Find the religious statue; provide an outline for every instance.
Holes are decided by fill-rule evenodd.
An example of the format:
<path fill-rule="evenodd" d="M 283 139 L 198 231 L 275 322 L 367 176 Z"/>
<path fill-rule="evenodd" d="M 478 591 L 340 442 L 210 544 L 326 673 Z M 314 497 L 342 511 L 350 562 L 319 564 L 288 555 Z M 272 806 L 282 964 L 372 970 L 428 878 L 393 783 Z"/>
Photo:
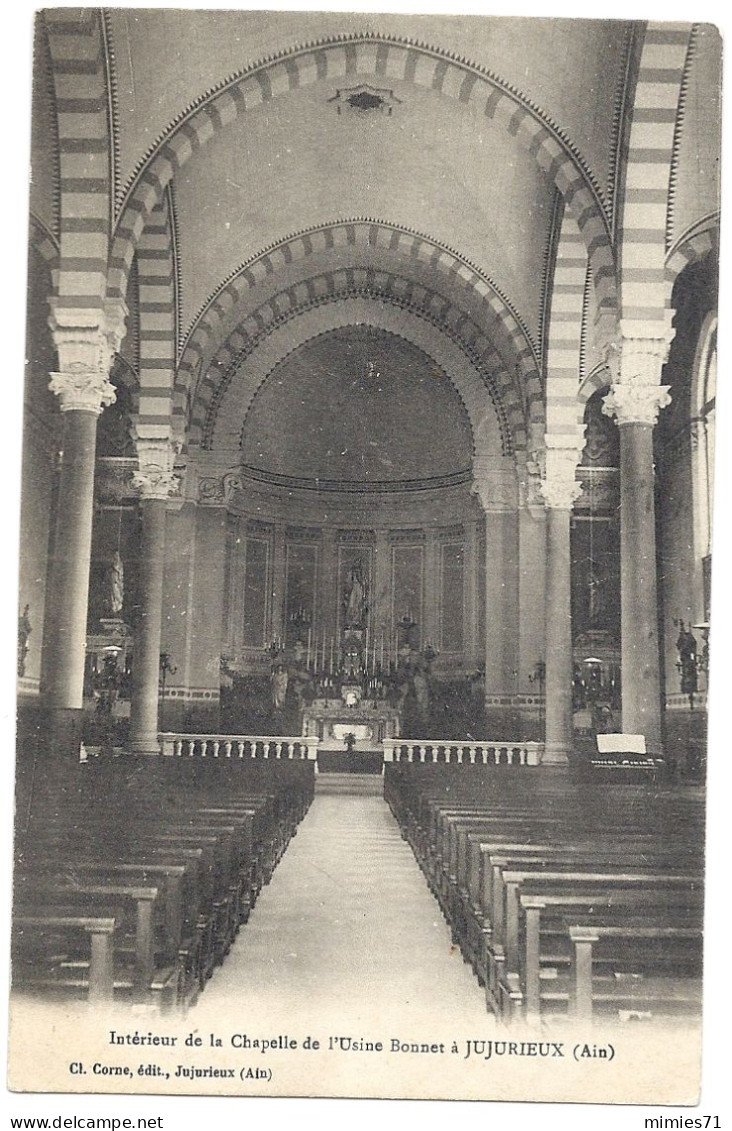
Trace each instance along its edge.
<path fill-rule="evenodd" d="M 685 628 L 684 622 L 681 620 L 679 635 L 676 642 L 678 657 L 677 667 L 681 677 L 681 693 L 692 697 L 698 690 L 697 676 L 697 641 L 690 628 Z"/>
<path fill-rule="evenodd" d="M 416 668 L 413 678 L 413 685 L 416 703 L 417 712 L 423 721 L 429 716 L 430 699 L 430 694 L 428 676 L 421 663 Z"/>
<path fill-rule="evenodd" d="M 280 663 L 275 665 L 271 675 L 272 702 L 275 710 L 279 711 L 284 710 L 286 699 L 289 677 L 287 669 L 284 664 Z"/>
<path fill-rule="evenodd" d="M 603 621 L 607 603 L 607 576 L 596 566 L 591 566 L 588 579 L 589 599 L 588 603 L 589 623 L 590 627 L 597 627 Z"/>
<path fill-rule="evenodd" d="M 351 567 L 348 577 L 345 594 L 346 612 L 345 622 L 347 627 L 362 627 L 365 623 L 368 611 L 367 592 L 367 587 L 363 572 L 362 564 L 359 560 Z"/>
<path fill-rule="evenodd" d="M 108 592 L 107 599 L 109 609 L 113 617 L 118 618 L 122 611 L 124 599 L 124 566 L 118 549 L 114 555 L 108 574 Z"/>
<path fill-rule="evenodd" d="M 25 665 L 27 654 L 29 650 L 28 639 L 32 630 L 29 614 L 29 604 L 26 604 L 18 622 L 18 642 L 17 665 L 17 674 L 20 678 L 25 675 Z"/>

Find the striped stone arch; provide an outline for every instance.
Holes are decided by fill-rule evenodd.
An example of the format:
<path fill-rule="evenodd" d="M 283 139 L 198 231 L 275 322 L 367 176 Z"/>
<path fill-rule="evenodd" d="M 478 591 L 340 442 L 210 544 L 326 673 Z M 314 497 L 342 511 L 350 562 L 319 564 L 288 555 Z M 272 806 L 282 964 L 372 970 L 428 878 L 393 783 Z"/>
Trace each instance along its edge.
<path fill-rule="evenodd" d="M 345 269 L 314 278 L 290 289 L 299 292 L 304 286 L 308 297 L 298 304 L 289 305 L 291 292 L 283 292 L 268 302 L 265 310 L 257 311 L 231 334 L 219 350 L 204 379 L 199 383 L 193 403 L 189 437 L 191 446 L 210 447 L 221 406 L 238 371 L 272 333 L 305 313 L 338 303 L 360 299 L 373 312 L 373 305 L 390 308 L 404 323 L 419 320 L 426 322 L 450 339 L 467 359 L 482 381 L 483 397 L 488 394 L 499 421 L 503 454 L 526 447 L 526 429 L 522 406 L 516 399 L 516 390 L 494 348 L 474 324 L 472 334 L 463 312 L 440 299 L 438 309 L 417 305 L 412 281 L 391 276 L 383 290 L 369 284 L 366 270 Z M 370 325 L 373 319 L 373 313 L 367 318 Z M 322 317 L 333 318 L 328 312 Z"/>
<path fill-rule="evenodd" d="M 367 325 L 392 333 L 420 348 L 451 381 L 462 401 L 470 423 L 475 451 L 481 454 L 511 454 L 509 437 L 502 432 L 500 417 L 480 372 L 460 344 L 437 327 L 408 310 L 404 310 L 369 296 L 355 295 L 311 308 L 275 326 L 255 343 L 252 350 L 238 362 L 233 378 L 227 385 L 216 406 L 215 418 L 211 421 L 209 447 L 213 450 L 235 451 L 239 449 L 245 421 L 255 395 L 274 368 L 305 343 L 330 331 L 350 326 Z"/>
<path fill-rule="evenodd" d="M 30 212 L 29 219 L 29 250 L 38 256 L 48 269 L 50 275 L 52 292 L 56 291 L 58 284 L 59 254 L 59 245 L 56 237 L 38 217 Z"/>
<path fill-rule="evenodd" d="M 358 77 L 406 81 L 451 99 L 503 127 L 524 147 L 559 190 L 580 227 L 592 265 L 599 310 L 608 312 L 617 310 L 615 267 L 608 221 L 599 188 L 575 147 L 551 119 L 519 92 L 497 76 L 473 64 L 432 47 L 374 35 L 357 35 L 295 48 L 236 75 L 202 97 L 171 126 L 141 164 L 126 194 L 113 241 L 109 275 L 109 295 L 124 297 L 130 264 L 146 221 L 165 188 L 193 154 L 231 121 L 281 95 L 323 81 Z"/>
<path fill-rule="evenodd" d="M 140 342 L 139 347 L 139 411 L 136 425 L 139 437 L 147 438 L 169 438 L 171 433 L 173 392 L 176 372 L 177 314 L 177 282 L 174 217 L 172 200 L 169 189 L 153 210 L 142 234 L 136 253 L 138 270 Z"/>
<path fill-rule="evenodd" d="M 595 393 L 603 389 L 609 390 L 613 377 L 607 366 L 603 364 L 596 367 L 592 372 L 587 375 L 581 384 L 576 398 L 579 405 L 579 421 L 582 422 L 586 404 Z"/>
<path fill-rule="evenodd" d="M 670 291 L 666 269 L 666 240 L 673 193 L 673 174 L 692 33 L 692 25 L 649 22 L 645 31 L 637 79 L 629 133 L 624 192 L 619 217 L 621 317 L 629 322 L 666 324 L 666 311 L 670 304 Z"/>
<path fill-rule="evenodd" d="M 577 396 L 581 373 L 585 296 L 588 272 L 588 256 L 577 222 L 565 207 L 561 222 L 550 295 L 546 358 L 546 433 L 554 438 L 561 447 L 563 440 L 570 448 L 576 441 L 578 427 L 582 422 L 582 407 Z"/>
<path fill-rule="evenodd" d="M 699 221 L 682 235 L 670 250 L 666 258 L 666 277 L 670 293 L 677 278 L 688 265 L 697 262 L 711 254 L 717 256 L 719 248 L 719 213 L 715 212 Z"/>
<path fill-rule="evenodd" d="M 421 264 L 464 288 L 465 302 L 461 309 L 434 289 L 404 279 L 399 284 L 393 272 L 359 267 L 349 268 L 351 286 L 372 288 L 390 294 L 395 285 L 400 298 L 446 321 L 448 308 L 451 312 L 450 326 L 487 366 L 490 358 L 500 359 L 500 395 L 507 408 L 510 403 L 515 443 L 528 428 L 543 428 L 543 395 L 536 349 L 516 310 L 494 284 L 456 253 L 419 234 L 375 220 L 341 221 L 291 236 L 241 267 L 207 302 L 187 338 L 179 368 L 174 407 L 178 432 L 185 431 L 187 410 L 198 379 L 207 376 L 200 371 L 217 348 L 217 342 L 238 325 L 238 308 L 257 284 L 268 280 L 284 266 L 339 246 L 368 249 L 381 249 L 408 262 Z M 318 283 L 314 279 L 291 286 L 277 298 L 261 305 L 247 333 L 249 337 L 288 311 L 318 298 L 331 289 L 336 272 L 328 272 Z M 242 348 L 243 342 L 232 346 L 235 352 Z"/>
<path fill-rule="evenodd" d="M 48 8 L 42 14 L 47 32 L 57 113 L 60 161 L 60 246 L 59 269 L 54 304 L 57 309 L 96 310 L 100 319 L 106 291 L 112 190 L 111 184 L 112 156 L 109 120 L 110 108 L 105 51 L 105 30 L 101 11 L 93 8 Z"/>

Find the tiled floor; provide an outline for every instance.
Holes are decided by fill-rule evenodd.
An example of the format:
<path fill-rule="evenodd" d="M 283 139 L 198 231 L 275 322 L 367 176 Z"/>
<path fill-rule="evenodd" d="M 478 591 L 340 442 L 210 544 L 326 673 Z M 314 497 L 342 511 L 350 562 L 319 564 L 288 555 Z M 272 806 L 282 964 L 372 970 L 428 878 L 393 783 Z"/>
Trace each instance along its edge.
<path fill-rule="evenodd" d="M 253 1025 L 317 1017 L 338 1023 L 364 1027 L 377 1019 L 424 1024 L 426 1015 L 442 1024 L 487 1024 L 484 995 L 473 975 L 451 943 L 449 931 L 419 869 L 388 808 L 381 796 L 318 795 L 227 959 L 213 977 L 190 1017 L 191 1022 L 224 1012 L 230 1020 L 240 1010 L 250 1032 Z"/>

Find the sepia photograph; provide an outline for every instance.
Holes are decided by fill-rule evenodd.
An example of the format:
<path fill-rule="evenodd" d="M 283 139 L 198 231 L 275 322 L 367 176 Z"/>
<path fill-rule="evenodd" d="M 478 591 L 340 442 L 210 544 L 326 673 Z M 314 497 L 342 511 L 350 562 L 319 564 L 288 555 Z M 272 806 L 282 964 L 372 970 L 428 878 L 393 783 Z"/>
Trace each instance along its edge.
<path fill-rule="evenodd" d="M 8 844 L 8 1086 L 11 1092 L 149 1097 L 219 1097 L 698 1106 L 708 1040 L 709 950 L 708 800 L 726 740 L 709 741 L 710 681 L 719 711 L 725 640 L 710 629 L 720 586 L 714 506 L 721 180 L 722 34 L 690 5 L 685 20 L 650 10 L 535 14 L 167 7 L 30 8 L 15 81 L 29 92 L 23 116 L 24 378 L 16 368 L 18 474 L 7 587 L 17 696 L 7 730 L 6 788 L 14 797 Z"/>

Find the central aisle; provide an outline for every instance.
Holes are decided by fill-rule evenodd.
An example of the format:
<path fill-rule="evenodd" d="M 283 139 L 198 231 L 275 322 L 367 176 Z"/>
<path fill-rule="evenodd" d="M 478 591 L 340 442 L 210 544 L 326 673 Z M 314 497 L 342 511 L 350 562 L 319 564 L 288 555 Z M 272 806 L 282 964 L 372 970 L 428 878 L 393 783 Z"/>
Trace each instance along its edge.
<path fill-rule="evenodd" d="M 489 1022 L 482 989 L 451 941 L 449 929 L 383 797 L 316 794 L 313 804 L 222 967 L 216 971 L 189 1018 L 197 1023 L 210 1013 L 245 1020 L 249 1032 L 259 1023 L 269 1031 L 278 1019 L 311 1021 L 315 1018 L 342 1023 L 330 1033 L 355 1032 L 343 1024 L 365 1026 L 376 1021 L 418 1022 L 423 1033 L 425 1020 L 483 1030 Z"/>

